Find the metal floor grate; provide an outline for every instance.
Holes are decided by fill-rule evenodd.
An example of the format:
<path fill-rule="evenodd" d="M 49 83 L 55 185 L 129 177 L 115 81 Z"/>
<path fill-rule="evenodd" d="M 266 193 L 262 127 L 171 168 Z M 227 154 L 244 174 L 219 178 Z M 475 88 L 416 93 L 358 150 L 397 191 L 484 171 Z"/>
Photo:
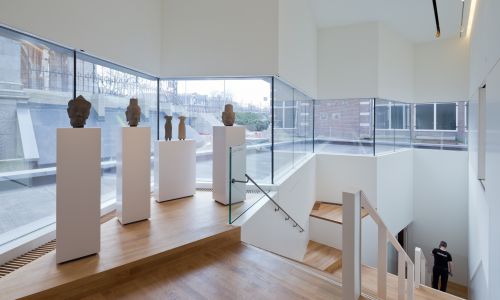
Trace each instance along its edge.
<path fill-rule="evenodd" d="M 0 278 L 1 278 L 11 273 L 25 265 L 31 262 L 52 251 L 56 249 L 56 240 L 53 240 L 35 249 L 30 251 L 25 254 L 14 259 L 0 266 Z"/>

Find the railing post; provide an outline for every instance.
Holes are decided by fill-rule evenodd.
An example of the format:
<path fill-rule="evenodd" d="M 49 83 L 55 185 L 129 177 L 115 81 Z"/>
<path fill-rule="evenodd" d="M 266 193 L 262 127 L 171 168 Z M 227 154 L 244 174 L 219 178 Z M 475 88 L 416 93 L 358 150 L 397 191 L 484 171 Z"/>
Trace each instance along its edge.
<path fill-rule="evenodd" d="M 358 299 L 361 294 L 361 217 L 360 192 L 356 193 L 348 193 L 344 192 L 342 197 L 343 203 L 343 211 L 342 215 L 343 219 L 342 230 L 342 250 L 343 254 L 342 261 L 343 266 L 342 270 L 342 300 L 349 300 Z"/>
<path fill-rule="evenodd" d="M 426 282 L 426 264 L 425 255 L 423 264 L 421 260 L 420 265 L 420 284 L 424 285 L 428 284 Z"/>
<path fill-rule="evenodd" d="M 414 266 L 411 262 L 407 262 L 408 275 L 407 282 L 407 300 L 413 300 L 414 296 L 414 273 L 415 271 Z"/>
<path fill-rule="evenodd" d="M 398 252 L 398 300 L 404 300 L 405 294 L 405 260 L 404 253 L 400 252 Z"/>
<path fill-rule="evenodd" d="M 377 293 L 379 299 L 384 300 L 387 298 L 387 229 L 379 224 L 378 227 L 378 254 L 377 277 Z"/>
<path fill-rule="evenodd" d="M 418 287 L 421 283 L 421 249 L 418 247 L 416 247 L 415 250 L 415 285 Z"/>

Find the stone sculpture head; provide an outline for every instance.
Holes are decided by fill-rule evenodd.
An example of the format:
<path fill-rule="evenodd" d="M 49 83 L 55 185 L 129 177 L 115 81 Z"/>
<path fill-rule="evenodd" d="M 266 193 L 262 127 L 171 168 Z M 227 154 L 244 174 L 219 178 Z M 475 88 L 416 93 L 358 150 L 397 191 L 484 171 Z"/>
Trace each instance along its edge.
<path fill-rule="evenodd" d="M 68 105 L 67 112 L 70 119 L 70 123 L 73 128 L 83 128 L 90 113 L 91 103 L 84 98 L 84 97 L 80 95 L 75 99 L 69 100 Z"/>
<path fill-rule="evenodd" d="M 131 98 L 129 104 L 125 113 L 126 117 L 127 120 L 130 127 L 136 127 L 138 124 L 140 120 L 141 113 L 141 109 L 139 105 L 138 104 L 138 99 L 136 98 Z"/>
<path fill-rule="evenodd" d="M 227 126 L 233 126 L 233 125 L 235 121 L 235 114 L 233 110 L 233 105 L 231 104 L 227 104 L 226 103 L 225 108 L 222 114 L 222 120 L 224 125 Z"/>
<path fill-rule="evenodd" d="M 172 116 L 165 115 L 164 117 L 165 119 L 165 140 L 167 140 L 167 141 L 172 139 Z"/>

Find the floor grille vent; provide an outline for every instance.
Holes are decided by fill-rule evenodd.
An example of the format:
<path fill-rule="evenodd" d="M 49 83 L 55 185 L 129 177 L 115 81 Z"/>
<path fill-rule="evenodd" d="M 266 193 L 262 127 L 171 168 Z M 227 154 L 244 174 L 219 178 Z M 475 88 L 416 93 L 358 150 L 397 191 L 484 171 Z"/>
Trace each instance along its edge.
<path fill-rule="evenodd" d="M 31 262 L 52 251 L 56 249 L 56 240 L 53 240 L 35 249 L 30 251 L 25 254 L 14 259 L 0 266 L 0 278 L 1 278 L 11 273 L 25 265 Z"/>

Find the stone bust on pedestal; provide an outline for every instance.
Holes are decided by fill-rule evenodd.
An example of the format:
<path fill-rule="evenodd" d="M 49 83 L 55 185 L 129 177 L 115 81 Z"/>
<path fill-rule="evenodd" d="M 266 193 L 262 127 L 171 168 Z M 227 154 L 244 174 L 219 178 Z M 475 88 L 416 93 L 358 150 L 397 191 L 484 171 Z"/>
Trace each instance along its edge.
<path fill-rule="evenodd" d="M 84 97 L 80 95 L 75 99 L 69 100 L 68 105 L 67 112 L 70 119 L 70 123 L 73 128 L 84 128 L 86 121 L 89 116 L 91 107 L 91 103 L 84 98 Z"/>

